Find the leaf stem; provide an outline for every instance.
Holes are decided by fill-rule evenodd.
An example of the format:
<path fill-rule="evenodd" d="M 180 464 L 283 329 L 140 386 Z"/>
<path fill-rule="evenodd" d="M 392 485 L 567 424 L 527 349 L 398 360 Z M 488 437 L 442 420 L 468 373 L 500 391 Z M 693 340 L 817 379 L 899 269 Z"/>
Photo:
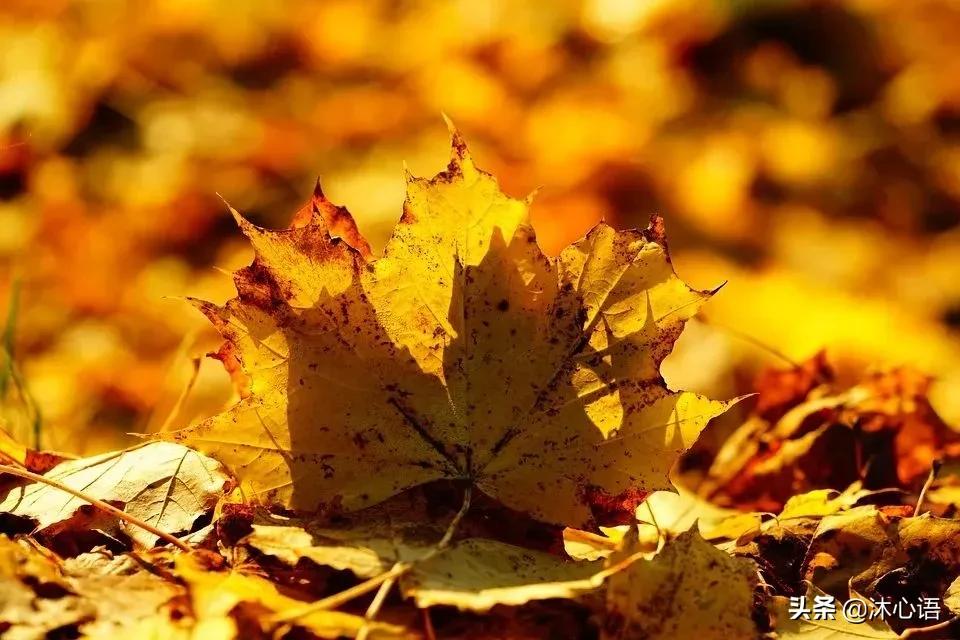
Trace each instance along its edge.
<path fill-rule="evenodd" d="M 0 465 L 0 473 L 6 473 L 53 487 L 70 494 L 128 523 L 141 528 L 155 535 L 183 551 L 190 552 L 190 547 L 172 535 L 157 528 L 150 524 L 115 507 L 106 502 L 70 487 L 56 480 L 22 469 L 6 465 Z"/>

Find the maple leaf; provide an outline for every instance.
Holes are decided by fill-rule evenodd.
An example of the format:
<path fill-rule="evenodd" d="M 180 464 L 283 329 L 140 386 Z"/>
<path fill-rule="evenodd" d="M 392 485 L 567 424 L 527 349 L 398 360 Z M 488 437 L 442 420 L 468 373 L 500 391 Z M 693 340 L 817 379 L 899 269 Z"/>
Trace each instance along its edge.
<path fill-rule="evenodd" d="M 464 479 L 507 505 L 548 521 L 575 525 L 632 518 L 635 506 L 651 491 L 670 488 L 666 472 L 710 420 L 729 406 L 694 394 L 669 392 L 658 370 L 686 321 L 712 293 L 688 288 L 672 270 L 659 217 L 645 230 L 617 231 L 602 223 L 554 259 L 542 254 L 528 219 L 528 202 L 504 196 L 493 177 L 477 169 L 460 136 L 454 130 L 452 159 L 447 170 L 430 179 L 408 177 L 403 214 L 381 258 L 370 260 L 346 210 L 332 207 L 318 192 L 308 219 L 302 214 L 288 230 L 267 231 L 236 217 L 255 248 L 255 261 L 235 275 L 238 296 L 223 307 L 197 303 L 224 336 L 250 381 L 250 395 L 230 410 L 171 436 L 222 460 L 259 499 L 302 510 L 363 508 L 415 485 L 441 479 Z M 339 237 L 332 229 L 350 229 Z"/>

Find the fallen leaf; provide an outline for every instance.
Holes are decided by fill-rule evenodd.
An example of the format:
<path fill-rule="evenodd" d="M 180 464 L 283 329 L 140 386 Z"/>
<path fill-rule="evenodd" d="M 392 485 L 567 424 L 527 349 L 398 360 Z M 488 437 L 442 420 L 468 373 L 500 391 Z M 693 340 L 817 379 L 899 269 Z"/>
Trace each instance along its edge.
<path fill-rule="evenodd" d="M 30 640 L 48 637 L 60 631 L 75 632 L 79 625 L 93 617 L 94 611 L 91 605 L 71 596 L 68 586 L 54 563 L 27 542 L 11 540 L 5 536 L 0 536 L 0 633 L 6 638 L 17 640 Z"/>
<path fill-rule="evenodd" d="M 711 541 L 722 540 L 736 540 L 741 537 L 761 531 L 762 518 L 758 513 L 744 513 L 728 517 L 712 525 L 700 529 L 701 533 L 705 540 Z"/>
<path fill-rule="evenodd" d="M 299 610 L 309 603 L 281 594 L 272 582 L 260 576 L 244 574 L 236 571 L 219 571 L 207 565 L 200 556 L 183 554 L 176 558 L 176 572 L 186 583 L 194 618 L 192 633 L 194 638 L 231 640 L 244 637 L 236 619 L 243 606 L 255 606 L 264 610 L 252 617 L 248 616 L 244 620 L 254 620 L 261 626 L 260 633 L 268 633 L 273 628 L 280 628 L 285 625 L 278 623 L 271 626 L 270 615 Z M 354 637 L 365 624 L 364 617 L 342 612 L 320 610 L 299 617 L 289 626 L 299 626 L 322 638 Z M 379 622 L 370 622 L 371 637 L 410 637 L 404 628 Z"/>
<path fill-rule="evenodd" d="M 349 570 L 359 577 L 373 577 L 388 570 L 396 562 L 408 562 L 421 558 L 429 552 L 443 534 L 430 527 L 426 536 L 414 534 L 403 536 L 399 527 L 374 522 L 339 528 L 327 527 L 309 527 L 309 530 L 296 525 L 253 525 L 253 530 L 241 543 L 263 554 L 272 556 L 292 567 L 303 558 L 337 570 Z"/>
<path fill-rule="evenodd" d="M 758 580 L 755 564 L 748 560 L 733 558 L 708 543 L 695 531 L 691 530 L 671 541 L 651 560 L 640 559 L 624 570 L 611 576 L 608 581 L 607 614 L 603 629 L 603 638 L 608 640 L 639 638 L 649 639 L 696 638 L 700 640 L 725 640 L 731 638 L 759 638 L 761 634 L 753 619 L 754 593 Z M 610 565 L 633 554 L 632 542 L 628 542 L 619 552 L 608 559 Z"/>
<path fill-rule="evenodd" d="M 830 489 L 820 489 L 793 496 L 787 500 L 778 517 L 780 519 L 790 519 L 828 516 L 852 507 L 859 501 L 878 492 L 861 489 L 861 485 L 858 481 L 842 492 Z"/>
<path fill-rule="evenodd" d="M 136 637 L 147 629 L 167 629 L 176 633 L 177 626 L 170 617 L 165 605 L 182 592 L 182 587 L 147 570 L 144 562 L 135 560 L 129 555 L 113 555 L 103 550 L 97 550 L 63 561 L 64 576 L 72 591 L 90 605 L 94 615 L 79 628 L 86 637 L 97 638 L 119 637 L 126 634 Z"/>
<path fill-rule="evenodd" d="M 421 607 L 445 605 L 483 613 L 496 605 L 518 606 L 534 600 L 556 598 L 574 598 L 584 593 L 596 590 L 602 583 L 602 579 L 595 578 L 601 568 L 598 563 L 569 561 L 554 555 L 533 551 L 487 539 L 465 539 L 425 561 L 416 563 L 411 571 L 401 579 L 401 590 Z"/>
<path fill-rule="evenodd" d="M 850 579 L 851 589 L 871 597 L 885 595 L 897 599 L 903 595 L 914 600 L 918 597 L 940 597 L 948 588 L 953 578 L 960 574 L 960 520 L 941 518 L 927 514 L 915 517 L 893 518 L 889 531 L 890 539 L 879 546 L 874 553 L 875 562 Z"/>
<path fill-rule="evenodd" d="M 288 231 L 267 231 L 236 217 L 257 253 L 253 264 L 235 274 L 238 296 L 223 307 L 197 303 L 223 335 L 250 380 L 250 395 L 227 412 L 170 436 L 222 460 L 257 499 L 301 510 L 359 510 L 413 486 L 440 479 L 464 479 L 508 506 L 547 521 L 575 526 L 632 521 L 635 506 L 651 491 L 671 488 L 666 475 L 678 454 L 690 446 L 706 423 L 730 404 L 668 390 L 658 370 L 686 322 L 712 294 L 688 288 L 672 270 L 659 217 L 645 231 L 617 231 L 602 223 L 556 258 L 545 257 L 537 245 L 525 202 L 504 196 L 493 177 L 477 169 L 458 133 L 453 133 L 453 156 L 447 170 L 431 179 L 408 178 L 404 212 L 382 257 L 368 262 L 354 239 L 331 236 L 330 205 L 323 198 Z M 341 227 L 349 213 L 336 209 Z"/>
<path fill-rule="evenodd" d="M 45 555 L 25 541 L 15 541 L 0 535 L 0 629 L 4 638 L 16 639 L 62 637 L 111 638 L 126 635 L 133 637 L 151 637 L 139 634 L 149 629 L 177 632 L 175 627 L 162 606 L 182 591 L 181 587 L 150 573 L 128 556 L 112 556 L 105 552 L 93 552 L 61 563 L 51 554 Z M 173 638 L 178 636 L 169 634 L 155 637 Z"/>
<path fill-rule="evenodd" d="M 403 514 L 377 514 L 378 506 L 366 511 L 364 517 L 340 526 L 252 525 L 253 531 L 239 543 L 294 567 L 304 559 L 339 570 L 347 570 L 362 578 L 370 578 L 388 571 L 397 563 L 407 563 L 411 567 L 400 579 L 401 591 L 420 606 L 447 605 L 483 613 L 498 604 L 515 606 L 534 600 L 571 597 L 597 588 L 603 581 L 591 582 L 591 578 L 601 570 L 601 562 L 573 562 L 563 557 L 489 539 L 467 538 L 456 540 L 444 549 L 436 549 L 445 525 L 403 518 Z"/>
<path fill-rule="evenodd" d="M 188 448 L 173 443 L 153 442 L 130 449 L 61 463 L 46 473 L 45 477 L 120 508 L 125 512 L 169 534 L 189 533 L 198 518 L 211 510 L 231 480 L 219 463 Z M 37 531 L 51 535 L 70 530 L 73 520 L 82 508 L 92 509 L 88 502 L 52 486 L 38 482 L 30 482 L 10 489 L 0 503 L 0 512 L 34 521 Z M 152 547 L 158 539 L 154 534 L 123 522 L 114 523 L 131 538 L 146 547 Z M 99 522 L 104 522 L 104 516 L 98 513 Z M 111 515 L 105 520 L 116 520 Z"/>
<path fill-rule="evenodd" d="M 960 435 L 944 423 L 928 401 L 930 378 L 905 367 L 864 374 L 857 384 L 844 386 L 833 382 L 828 372 L 824 372 L 821 355 L 800 366 L 769 374 L 760 381 L 775 390 L 760 386 L 760 399 L 754 413 L 725 441 L 715 457 L 701 490 L 721 504 L 772 512 L 780 511 L 794 495 L 820 489 L 842 490 L 859 480 L 866 489 L 890 489 L 919 490 L 934 458 L 959 450 Z M 759 402 L 774 393 L 764 404 Z"/>
<path fill-rule="evenodd" d="M 863 506 L 825 517 L 819 523 L 807 552 L 803 577 L 836 598 L 845 599 L 850 595 L 849 585 L 852 578 L 869 568 L 882 554 L 894 534 L 895 524 L 874 506 Z"/>
<path fill-rule="evenodd" d="M 608 557 L 617 549 L 629 526 L 621 526 L 613 528 L 601 528 L 601 534 L 594 533 L 568 527 L 563 530 L 564 551 L 573 559 L 583 561 L 592 561 Z M 659 543 L 659 537 L 648 547 L 649 552 L 655 551 Z"/>
<path fill-rule="evenodd" d="M 11 462 L 15 465 L 35 473 L 44 473 L 70 456 L 46 451 L 36 451 L 24 445 L 12 437 L 4 427 L 0 419 L 0 464 L 7 464 Z"/>

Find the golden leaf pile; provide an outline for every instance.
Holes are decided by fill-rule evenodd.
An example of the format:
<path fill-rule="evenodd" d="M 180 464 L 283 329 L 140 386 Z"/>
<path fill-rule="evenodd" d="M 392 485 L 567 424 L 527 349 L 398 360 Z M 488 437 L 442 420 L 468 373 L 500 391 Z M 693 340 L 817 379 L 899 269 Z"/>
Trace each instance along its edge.
<path fill-rule="evenodd" d="M 659 370 L 688 321 L 715 292 L 691 289 L 675 274 L 659 216 L 642 232 L 599 225 L 553 258 L 542 252 L 529 219 L 530 201 L 505 196 L 492 176 L 478 169 L 459 134 L 452 128 L 452 157 L 446 170 L 430 179 L 408 176 L 402 215 L 382 255 L 376 258 L 348 211 L 328 200 L 319 189 L 286 230 L 262 229 L 233 212 L 256 257 L 234 275 L 238 295 L 223 305 L 193 300 L 225 339 L 217 353 L 238 388 L 239 402 L 217 415 L 128 449 L 82 459 L 31 449 L 0 433 L 0 633 L 9 638 L 81 637 L 234 638 L 534 638 L 671 639 L 892 637 L 907 629 L 954 633 L 960 578 L 960 465 L 952 459 L 958 439 L 927 402 L 928 379 L 905 369 L 860 374 L 854 384 L 841 384 L 824 356 L 761 377 L 753 400 L 723 402 L 668 388 Z M 921 598 L 943 606 L 921 623 L 879 618 L 864 625 L 792 617 L 790 599 Z M 697 442 L 706 425 L 719 416 L 710 438 Z"/>

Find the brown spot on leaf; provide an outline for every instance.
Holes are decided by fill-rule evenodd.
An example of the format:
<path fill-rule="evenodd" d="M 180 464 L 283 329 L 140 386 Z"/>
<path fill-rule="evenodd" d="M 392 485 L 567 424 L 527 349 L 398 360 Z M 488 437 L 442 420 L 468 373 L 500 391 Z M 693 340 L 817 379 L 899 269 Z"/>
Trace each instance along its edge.
<path fill-rule="evenodd" d="M 589 485 L 582 488 L 580 492 L 580 499 L 589 507 L 596 522 L 602 525 L 616 525 L 629 524 L 635 521 L 635 513 L 637 506 L 643 502 L 650 493 L 633 487 L 614 495 L 595 485 Z"/>

